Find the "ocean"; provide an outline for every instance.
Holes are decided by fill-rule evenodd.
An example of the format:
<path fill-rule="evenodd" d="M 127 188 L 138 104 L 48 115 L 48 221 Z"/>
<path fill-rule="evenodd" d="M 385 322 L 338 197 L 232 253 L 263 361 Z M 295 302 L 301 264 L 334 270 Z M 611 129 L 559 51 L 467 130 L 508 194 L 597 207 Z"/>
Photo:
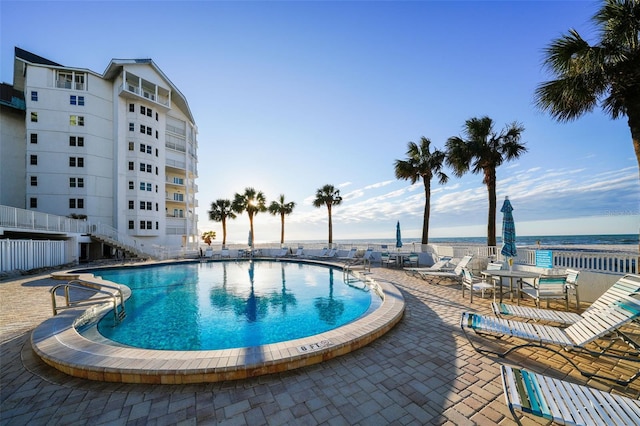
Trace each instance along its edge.
<path fill-rule="evenodd" d="M 619 234 L 609 235 L 598 234 L 594 235 L 577 235 L 529 236 L 517 236 L 517 246 L 535 246 L 539 243 L 541 247 L 573 246 L 594 245 L 628 246 L 632 249 L 636 249 L 640 243 L 640 238 L 638 234 Z M 482 245 L 486 244 L 486 237 L 449 237 L 445 238 L 430 238 L 428 243 L 435 244 L 478 244 Z M 345 240 L 335 239 L 334 242 L 338 244 L 387 244 L 395 246 L 395 238 L 387 239 L 361 239 Z M 409 245 L 413 243 L 420 243 L 420 238 L 402 238 L 403 245 Z M 327 241 L 300 241 L 297 243 L 321 243 Z M 497 246 L 501 245 L 501 237 L 497 235 Z"/>

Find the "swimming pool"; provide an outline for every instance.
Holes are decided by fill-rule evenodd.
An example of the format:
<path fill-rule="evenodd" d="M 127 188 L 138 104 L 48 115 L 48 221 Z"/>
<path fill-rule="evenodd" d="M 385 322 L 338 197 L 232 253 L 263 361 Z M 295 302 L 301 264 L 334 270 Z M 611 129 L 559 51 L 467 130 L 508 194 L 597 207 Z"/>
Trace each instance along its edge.
<path fill-rule="evenodd" d="M 40 324 L 31 334 L 31 347 L 44 363 L 70 376 L 86 379 L 111 382 L 147 384 L 182 384 L 201 383 L 243 379 L 288 371 L 326 361 L 347 354 L 371 343 L 391 330 L 403 317 L 405 304 L 402 292 L 386 279 L 378 280 L 375 272 L 365 274 L 355 271 L 351 272 L 358 277 L 360 286 L 365 281 L 383 298 L 378 309 L 368 309 L 365 314 L 342 326 L 310 336 L 280 342 L 247 347 L 216 350 L 169 350 L 143 349 L 120 344 L 100 336 L 97 332 L 92 336 L 81 335 L 78 331 L 112 308 L 104 303 L 65 310 Z M 104 284 L 112 287 L 114 283 L 98 277 L 105 269 L 73 270 L 56 273 L 56 279 L 80 280 L 96 288 Z M 334 265 L 334 278 L 342 274 L 339 265 Z M 327 267 L 325 262 L 304 259 L 303 263 L 317 263 Z M 127 266 L 132 269 L 145 268 L 150 264 Z M 289 289 L 289 273 L 287 268 L 285 284 Z M 154 319 L 155 323 L 163 321 L 162 317 Z M 124 288 L 125 295 L 129 293 L 129 288 Z"/>
<path fill-rule="evenodd" d="M 361 282 L 357 285 L 346 285 L 342 272 L 333 267 L 300 263 L 263 260 L 158 265 L 141 268 L 121 268 L 96 271 L 95 275 L 107 280 L 128 286 L 133 292 L 126 305 L 127 316 L 120 322 L 116 322 L 113 315 L 105 315 L 97 325 L 99 333 L 108 339 L 123 345 L 147 349 L 174 350 L 215 350 L 265 345 L 315 335 L 342 326 L 379 307 L 382 299 Z"/>

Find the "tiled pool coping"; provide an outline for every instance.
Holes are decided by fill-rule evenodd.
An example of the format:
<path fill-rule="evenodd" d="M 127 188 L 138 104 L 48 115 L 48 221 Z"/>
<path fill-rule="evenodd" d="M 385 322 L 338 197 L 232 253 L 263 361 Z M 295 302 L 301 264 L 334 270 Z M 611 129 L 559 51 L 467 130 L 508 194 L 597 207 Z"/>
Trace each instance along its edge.
<path fill-rule="evenodd" d="M 199 351 L 173 351 L 151 350 L 114 346 L 90 340 L 80 335 L 74 326 L 75 321 L 88 309 L 69 309 L 45 321 L 34 330 L 31 337 L 32 346 L 37 355 L 47 364 L 69 375 L 86 379 L 110 382 L 162 384 L 180 384 L 212 382 L 241 379 L 286 371 L 314 364 L 349 353 L 370 343 L 390 330 L 403 316 L 405 304 L 402 294 L 395 286 L 387 282 L 375 282 L 383 295 L 383 302 L 377 310 L 345 326 L 313 336 L 279 343 L 247 348 Z M 100 281 L 91 274 L 80 274 L 80 279 L 87 281 Z"/>

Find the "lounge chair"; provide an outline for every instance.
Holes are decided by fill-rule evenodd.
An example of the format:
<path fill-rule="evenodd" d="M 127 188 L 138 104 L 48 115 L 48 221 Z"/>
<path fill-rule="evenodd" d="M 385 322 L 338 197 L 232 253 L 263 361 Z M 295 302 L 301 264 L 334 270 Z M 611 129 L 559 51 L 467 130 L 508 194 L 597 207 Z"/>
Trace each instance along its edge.
<path fill-rule="evenodd" d="M 465 289 L 469 289 L 470 298 L 470 302 L 473 303 L 473 291 L 480 291 L 483 298 L 484 298 L 484 292 L 488 290 L 494 290 L 494 285 L 485 281 L 486 280 L 482 278 L 474 277 L 471 271 L 467 268 L 462 268 L 462 278 L 461 282 L 462 288 L 462 297 L 464 298 Z"/>
<path fill-rule="evenodd" d="M 418 274 L 421 278 L 426 279 L 436 277 L 440 277 L 449 278 L 457 280 L 461 279 L 462 275 L 462 269 L 466 267 L 470 262 L 473 256 L 469 255 L 463 257 L 456 265 L 453 271 L 445 271 L 447 270 L 439 271 L 432 271 L 418 272 Z"/>
<path fill-rule="evenodd" d="M 579 271 L 572 269 L 566 269 L 565 272 L 567 275 L 566 283 L 567 291 L 567 310 L 570 296 L 573 295 L 576 301 L 576 309 L 579 310 L 580 308 L 580 301 L 578 291 L 578 285 L 577 280 L 578 282 Z"/>
<path fill-rule="evenodd" d="M 570 325 L 580 320 L 583 316 L 588 315 L 591 310 L 605 309 L 616 302 L 622 296 L 628 296 L 640 291 L 640 276 L 634 275 L 625 275 L 616 282 L 581 314 L 545 309 L 534 308 L 501 303 L 492 302 L 492 308 L 495 315 L 504 318 L 516 317 L 528 320 L 538 321 L 551 322 L 563 325 Z"/>
<path fill-rule="evenodd" d="M 612 394 L 585 386 L 564 381 L 510 366 L 502 365 L 501 370 L 503 388 L 506 401 L 516 423 L 521 424 L 515 412 L 517 410 L 553 421 L 559 424 L 580 425 L 640 425 L 640 401 L 619 395 Z"/>
<path fill-rule="evenodd" d="M 328 250 L 328 252 L 324 251 L 326 252 L 322 255 L 318 258 L 327 259 L 336 257 L 338 250 L 335 248 L 331 248 L 333 249 Z"/>
<path fill-rule="evenodd" d="M 349 251 L 346 256 L 341 257 L 337 257 L 337 260 L 344 261 L 348 261 L 354 259 L 357 253 L 357 247 L 352 247 Z"/>
<path fill-rule="evenodd" d="M 295 253 L 291 254 L 291 257 L 300 258 L 304 257 L 303 248 L 304 247 L 298 247 Z"/>
<path fill-rule="evenodd" d="M 230 253 L 228 248 L 222 248 L 221 250 L 220 257 L 223 258 L 230 258 Z"/>
<path fill-rule="evenodd" d="M 364 253 L 363 257 L 355 257 L 352 259 L 346 261 L 344 267 L 345 270 L 354 269 L 352 268 L 361 264 L 364 270 L 370 270 L 371 260 L 373 253 L 373 248 L 368 248 Z"/>
<path fill-rule="evenodd" d="M 461 329 L 474 349 L 479 353 L 492 354 L 504 357 L 513 351 L 523 347 L 538 347 L 555 353 L 563 357 L 578 371 L 586 377 L 596 377 L 615 381 L 619 384 L 626 385 L 640 376 L 640 370 L 635 374 L 625 381 L 584 371 L 580 369 L 574 361 L 563 353 L 562 349 L 586 354 L 597 357 L 604 356 L 636 362 L 640 362 L 640 354 L 637 350 L 623 351 L 612 346 L 616 340 L 624 340 L 624 334 L 618 332 L 621 327 L 640 317 L 640 293 L 636 293 L 626 296 L 620 296 L 616 301 L 605 307 L 590 310 L 588 315 L 584 316 L 578 321 L 566 328 L 512 320 L 466 312 L 461 315 Z M 511 337 L 523 340 L 524 344 L 516 344 L 503 352 L 475 345 L 466 331 L 472 329 L 476 334 L 500 338 L 505 337 Z M 598 342 L 600 340 L 608 340 L 608 344 L 602 347 Z"/>
<path fill-rule="evenodd" d="M 287 256 L 289 254 L 289 250 L 288 247 L 282 247 L 280 250 L 279 249 L 273 257 L 280 258 Z"/>
<path fill-rule="evenodd" d="M 407 274 L 415 276 L 419 276 L 419 272 L 437 272 L 445 270 L 449 271 L 453 271 L 454 268 L 451 266 L 447 266 L 451 260 L 451 257 L 442 257 L 430 267 L 405 267 L 404 270 Z"/>

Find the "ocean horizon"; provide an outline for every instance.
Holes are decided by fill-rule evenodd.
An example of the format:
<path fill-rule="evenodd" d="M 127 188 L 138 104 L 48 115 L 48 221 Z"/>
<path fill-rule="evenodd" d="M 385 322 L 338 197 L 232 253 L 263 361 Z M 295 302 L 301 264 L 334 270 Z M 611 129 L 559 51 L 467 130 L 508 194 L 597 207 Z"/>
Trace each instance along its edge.
<path fill-rule="evenodd" d="M 550 246 L 607 245 L 621 245 L 638 246 L 640 243 L 640 236 L 637 234 L 591 234 L 587 235 L 555 235 L 521 236 L 517 236 L 516 243 L 517 246 L 537 246 L 539 242 L 541 247 Z M 429 238 L 429 244 L 486 244 L 487 237 L 451 237 Z M 383 239 L 377 238 L 370 239 L 334 239 L 334 243 L 339 244 L 388 244 L 395 247 L 396 239 L 392 238 Z M 295 244 L 303 245 L 306 244 L 319 244 L 326 243 L 326 240 L 293 240 L 286 243 L 290 245 Z M 403 246 L 420 243 L 421 238 L 402 238 Z M 497 244 L 499 247 L 502 243 L 501 236 L 496 236 Z"/>

